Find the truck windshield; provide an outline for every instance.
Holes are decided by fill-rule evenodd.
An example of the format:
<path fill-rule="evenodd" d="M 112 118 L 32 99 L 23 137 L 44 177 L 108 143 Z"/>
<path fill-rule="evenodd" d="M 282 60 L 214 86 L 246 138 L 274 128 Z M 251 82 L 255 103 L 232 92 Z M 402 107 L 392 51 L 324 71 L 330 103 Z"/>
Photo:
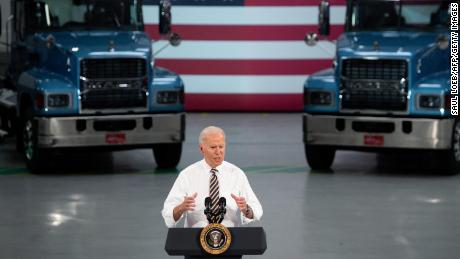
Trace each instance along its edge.
<path fill-rule="evenodd" d="M 142 30 L 143 26 L 142 17 L 142 5 L 140 1 L 136 0 L 35 0 L 33 8 L 36 31 L 64 30 Z"/>
<path fill-rule="evenodd" d="M 388 1 L 376 0 L 378 1 L 360 0 L 354 0 L 349 2 L 347 13 L 346 25 L 347 31 L 391 30 L 442 30 L 447 29 L 450 25 L 450 1 L 430 0 L 414 0 Z"/>

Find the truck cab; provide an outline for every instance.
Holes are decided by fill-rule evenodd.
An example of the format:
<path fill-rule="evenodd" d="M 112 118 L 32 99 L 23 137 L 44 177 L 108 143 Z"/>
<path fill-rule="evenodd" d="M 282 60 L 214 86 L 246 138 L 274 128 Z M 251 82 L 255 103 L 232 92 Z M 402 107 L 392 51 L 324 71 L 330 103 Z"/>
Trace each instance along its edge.
<path fill-rule="evenodd" d="M 3 129 L 16 136 L 18 150 L 22 152 L 28 168 L 32 171 L 42 170 L 50 162 L 54 151 L 72 149 L 106 149 L 111 150 L 141 148 L 152 148 L 158 167 L 175 167 L 180 159 L 185 129 L 185 118 L 183 101 L 184 85 L 180 77 L 172 71 L 155 66 L 151 41 L 144 31 L 141 0 L 11 0 L 9 8 L 12 14 L 6 19 L 2 19 L 2 32 L 7 40 L 8 67 L 4 77 L 4 86 L 0 103 Z M 170 1 L 160 1 L 161 32 L 170 35 Z"/>
<path fill-rule="evenodd" d="M 454 111 L 451 112 L 451 102 L 455 102 L 457 97 L 451 94 L 450 79 L 450 3 L 446 1 L 431 1 L 347 0 L 345 28 L 344 32 L 337 40 L 333 67 L 310 75 L 304 85 L 304 101 L 303 130 L 306 158 L 312 169 L 322 170 L 330 168 L 333 162 L 336 150 L 383 151 L 404 150 L 413 152 L 422 150 L 442 152 L 452 174 L 460 171 L 460 122 Z M 329 1 L 322 1 L 320 5 L 320 34 L 327 37 L 329 30 Z M 315 45 L 320 36 L 310 33 L 305 38 L 306 44 Z"/>

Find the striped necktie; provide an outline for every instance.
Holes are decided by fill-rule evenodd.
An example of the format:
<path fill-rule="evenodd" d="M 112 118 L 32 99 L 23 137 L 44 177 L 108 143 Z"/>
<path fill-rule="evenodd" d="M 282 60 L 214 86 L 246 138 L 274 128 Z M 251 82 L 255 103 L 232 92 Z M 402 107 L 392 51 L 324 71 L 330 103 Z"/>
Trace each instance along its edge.
<path fill-rule="evenodd" d="M 219 184 L 218 179 L 216 173 L 218 172 L 217 169 L 213 168 L 210 172 L 211 172 L 210 183 L 210 190 L 209 190 L 211 201 L 211 211 L 213 215 L 211 218 L 212 222 L 216 222 L 217 215 L 219 207 L 218 205 L 219 197 Z"/>

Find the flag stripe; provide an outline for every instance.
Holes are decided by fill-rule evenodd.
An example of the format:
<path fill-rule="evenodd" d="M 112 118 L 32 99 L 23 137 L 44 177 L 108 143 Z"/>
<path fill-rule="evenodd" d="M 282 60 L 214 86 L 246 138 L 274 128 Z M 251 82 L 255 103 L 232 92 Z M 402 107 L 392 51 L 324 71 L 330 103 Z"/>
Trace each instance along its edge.
<path fill-rule="evenodd" d="M 318 6 L 304 6 L 300 7 L 296 6 L 248 7 L 239 6 L 235 7 L 197 6 L 176 6 L 171 9 L 172 21 L 173 25 L 316 25 L 318 22 Z M 143 7 L 145 24 L 159 24 L 159 12 L 157 6 L 145 5 Z M 332 6 L 330 10 L 330 24 L 343 24 L 345 20 L 345 6 Z"/>
<path fill-rule="evenodd" d="M 169 47 L 165 49 L 156 56 L 160 59 L 249 59 L 263 59 L 267 60 L 288 59 L 298 60 L 309 59 L 332 59 L 335 53 L 335 45 L 331 42 L 321 41 L 314 47 L 307 47 L 303 41 L 183 41 L 181 45 L 177 48 Z M 168 43 L 164 41 L 158 41 L 153 44 L 154 50 L 159 49 Z"/>
<path fill-rule="evenodd" d="M 185 5 L 188 6 L 220 6 L 224 7 L 229 6 L 243 6 L 245 2 L 245 0 L 171 0 L 173 7 Z M 161 0 L 143 0 L 144 5 L 157 5 L 159 4 Z"/>
<path fill-rule="evenodd" d="M 303 106 L 303 94 L 186 94 L 185 99 L 185 108 L 189 111 L 265 111 L 300 111 Z"/>
<path fill-rule="evenodd" d="M 245 0 L 245 5 L 248 6 L 309 6 L 313 5 L 314 6 L 318 6 L 320 2 L 319 0 Z M 328 2 L 332 5 L 344 5 L 346 4 L 346 0 L 331 0 Z"/>
<path fill-rule="evenodd" d="M 267 40 L 272 41 L 295 40 L 302 41 L 306 33 L 318 31 L 318 25 L 172 25 L 173 31 L 179 34 L 183 40 L 254 40 L 258 41 Z M 160 39 L 161 37 L 158 31 L 158 24 L 148 24 L 144 27 L 147 33 L 152 39 Z M 343 25 L 332 25 L 328 39 L 335 40 L 343 31 Z"/>
<path fill-rule="evenodd" d="M 315 5 L 319 5 L 319 0 L 225 0 L 227 1 L 217 0 L 172 0 L 172 5 L 175 6 L 187 5 L 196 6 L 236 6 L 240 5 L 253 6 L 294 6 Z M 153 5 L 158 5 L 161 0 L 143 0 L 144 4 Z M 330 4 L 335 5 L 341 4 L 342 5 L 347 2 L 344 0 L 329 0 Z"/>
<path fill-rule="evenodd" d="M 306 75 L 294 75 L 282 76 L 275 75 L 265 76 L 253 75 L 249 76 L 243 75 L 185 75 L 181 75 L 184 82 L 186 93 L 234 93 L 238 94 L 245 93 L 299 93 L 303 92 L 303 85 L 307 77 Z"/>
<path fill-rule="evenodd" d="M 200 60 L 196 59 L 159 59 L 156 64 L 162 67 L 166 67 L 182 75 L 192 74 L 193 75 L 307 75 L 323 69 L 331 67 L 332 61 L 328 59 L 289 60 L 225 60 L 221 59 L 217 60 L 213 59 Z"/>

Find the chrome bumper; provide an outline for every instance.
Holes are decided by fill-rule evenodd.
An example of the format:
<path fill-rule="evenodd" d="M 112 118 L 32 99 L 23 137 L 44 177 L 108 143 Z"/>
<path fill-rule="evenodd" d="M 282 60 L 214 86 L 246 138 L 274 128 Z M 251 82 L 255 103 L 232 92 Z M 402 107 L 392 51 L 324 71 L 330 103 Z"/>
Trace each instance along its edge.
<path fill-rule="evenodd" d="M 110 146 L 146 145 L 160 143 L 177 143 L 184 140 L 185 124 L 185 113 L 177 114 L 153 114 L 94 116 L 70 117 L 36 118 L 39 130 L 38 143 L 39 147 L 44 148 Z M 130 126 L 129 129 L 121 130 L 115 128 L 104 130 L 94 125 L 108 124 L 109 129 L 111 122 L 121 124 L 128 122 Z M 114 135 L 124 141 L 107 141 Z"/>
<path fill-rule="evenodd" d="M 340 148 L 397 148 L 420 149 L 451 149 L 451 144 L 452 132 L 454 123 L 454 119 L 440 119 L 406 118 L 373 117 L 357 116 L 339 116 L 321 115 L 303 114 L 303 124 L 304 142 L 308 145 L 325 145 L 334 146 Z M 352 127 L 357 122 L 362 124 L 371 123 L 385 123 L 389 125 L 393 124 L 394 128 L 393 132 L 366 132 Z M 383 141 L 377 144 L 365 143 L 364 139 L 368 137 L 374 137 L 377 136 Z M 410 125 L 410 131 L 403 131 L 403 124 L 407 126 Z"/>

